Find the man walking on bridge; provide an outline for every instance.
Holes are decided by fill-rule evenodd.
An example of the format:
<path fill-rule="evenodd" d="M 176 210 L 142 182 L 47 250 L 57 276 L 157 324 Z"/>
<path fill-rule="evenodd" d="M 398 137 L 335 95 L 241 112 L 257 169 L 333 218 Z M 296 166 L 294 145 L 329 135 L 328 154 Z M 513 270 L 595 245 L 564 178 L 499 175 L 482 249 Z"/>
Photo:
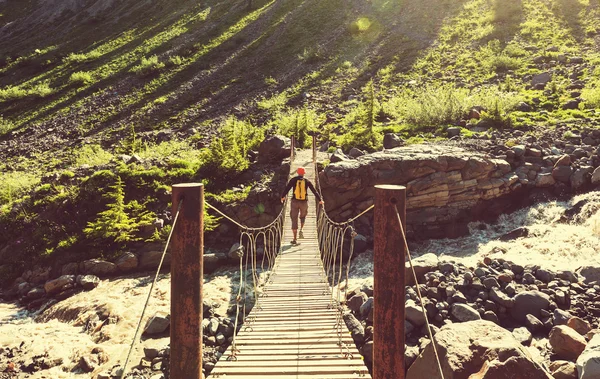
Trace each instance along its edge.
<path fill-rule="evenodd" d="M 294 188 L 291 204 L 291 208 L 290 215 L 292 222 L 293 241 L 290 243 L 293 245 L 297 244 L 298 215 L 300 219 L 300 229 L 299 238 L 303 238 L 302 230 L 304 226 L 306 217 L 308 212 L 307 187 L 309 188 L 321 205 L 323 201 L 311 182 L 308 179 L 304 178 L 305 170 L 303 167 L 298 167 L 297 172 L 298 176 L 293 177 L 288 183 L 281 197 L 281 202 L 284 202 L 290 189 Z"/>

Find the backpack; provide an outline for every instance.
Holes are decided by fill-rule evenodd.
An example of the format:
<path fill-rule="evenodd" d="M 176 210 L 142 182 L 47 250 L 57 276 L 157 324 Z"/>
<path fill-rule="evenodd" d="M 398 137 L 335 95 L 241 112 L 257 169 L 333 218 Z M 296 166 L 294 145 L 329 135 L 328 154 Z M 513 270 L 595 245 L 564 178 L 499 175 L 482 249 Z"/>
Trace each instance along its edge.
<path fill-rule="evenodd" d="M 296 183 L 294 191 L 294 195 L 297 200 L 306 200 L 306 187 L 305 180 L 303 179 L 299 179 Z"/>

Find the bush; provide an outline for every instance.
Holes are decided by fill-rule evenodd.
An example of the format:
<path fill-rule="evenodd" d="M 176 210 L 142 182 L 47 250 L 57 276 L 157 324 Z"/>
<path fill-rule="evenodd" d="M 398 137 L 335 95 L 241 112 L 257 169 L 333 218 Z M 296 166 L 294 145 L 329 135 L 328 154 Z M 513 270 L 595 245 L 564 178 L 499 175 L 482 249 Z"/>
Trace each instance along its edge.
<path fill-rule="evenodd" d="M 9 120 L 2 117 L 2 115 L 0 115 L 0 136 L 1 136 L 9 132 L 14 128 L 14 124 Z"/>
<path fill-rule="evenodd" d="M 180 56 L 177 55 L 169 57 L 169 64 L 172 66 L 179 66 L 183 64 L 183 60 Z"/>
<path fill-rule="evenodd" d="M 205 174 L 210 177 L 218 177 L 221 179 L 225 176 L 237 174 L 247 169 L 250 164 L 248 157 L 248 152 L 257 147 L 264 137 L 264 131 L 251 125 L 249 122 L 237 120 L 233 115 L 225 121 L 221 129 L 221 137 L 214 139 L 209 148 L 204 149 L 204 159 L 206 163 L 202 168 Z"/>
<path fill-rule="evenodd" d="M 165 67 L 165 65 L 163 62 L 159 62 L 158 57 L 155 55 L 149 58 L 143 57 L 139 65 L 134 66 L 131 71 L 138 75 L 145 76 L 152 75 L 158 73 L 161 69 Z"/>
<path fill-rule="evenodd" d="M 600 108 L 600 81 L 595 81 L 597 82 L 592 83 L 582 90 L 581 96 L 585 102 L 585 107 L 589 109 L 596 109 Z"/>
<path fill-rule="evenodd" d="M 82 71 L 80 72 L 75 72 L 71 74 L 69 82 L 82 85 L 87 85 L 92 83 L 93 82 L 93 78 L 91 73 L 89 72 Z"/>
<path fill-rule="evenodd" d="M 112 160 L 113 156 L 112 154 L 106 151 L 99 145 L 83 145 L 79 150 L 75 152 L 74 157 L 74 162 L 76 166 L 88 165 L 91 166 L 98 166 L 103 165 L 108 163 Z"/>
<path fill-rule="evenodd" d="M 94 60 L 98 58 L 102 55 L 100 52 L 94 51 L 90 51 L 92 52 L 84 53 L 72 53 L 68 56 L 62 60 L 66 63 L 79 63 L 88 62 Z"/>
<path fill-rule="evenodd" d="M 511 70 L 515 70 L 519 69 L 524 66 L 524 62 L 522 59 L 504 54 L 500 54 L 490 58 L 488 64 L 490 70 L 496 72 L 505 72 Z"/>

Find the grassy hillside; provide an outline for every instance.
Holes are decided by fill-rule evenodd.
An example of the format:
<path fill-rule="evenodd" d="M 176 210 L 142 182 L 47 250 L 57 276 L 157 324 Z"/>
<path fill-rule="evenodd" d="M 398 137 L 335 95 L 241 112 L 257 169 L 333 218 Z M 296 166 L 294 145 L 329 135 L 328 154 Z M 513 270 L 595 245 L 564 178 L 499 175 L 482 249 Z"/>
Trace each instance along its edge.
<path fill-rule="evenodd" d="M 411 142 L 445 137 L 447 126 L 462 125 L 464 137 L 499 129 L 520 128 L 532 132 L 566 123 L 574 127 L 598 125 L 600 105 L 600 2 L 596 0 L 368 0 L 236 0 L 72 1 L 0 0 L 0 247 L 9 244 L 34 256 L 50 256 L 64 249 L 89 246 L 92 236 L 83 232 L 109 208 L 128 215 L 132 236 L 168 204 L 164 192 L 174 180 L 211 179 L 211 192 L 221 192 L 223 174 L 236 181 L 251 163 L 248 155 L 266 132 L 303 134 L 307 129 L 317 131 L 321 139 L 346 147 L 380 148 L 382 132 L 400 132 Z M 94 204 L 71 226 L 63 220 L 85 204 Z M 124 163 L 119 154 L 139 154 L 143 162 Z M 532 83 L 540 73 L 550 73 L 550 79 L 538 86 Z M 112 239 L 106 230 L 93 237 Z"/>

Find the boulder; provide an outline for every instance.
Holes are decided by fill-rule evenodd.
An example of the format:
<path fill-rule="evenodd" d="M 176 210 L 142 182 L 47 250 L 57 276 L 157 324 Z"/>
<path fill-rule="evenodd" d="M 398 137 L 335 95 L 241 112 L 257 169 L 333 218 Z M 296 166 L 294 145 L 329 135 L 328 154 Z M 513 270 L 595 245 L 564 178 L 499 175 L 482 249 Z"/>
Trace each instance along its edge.
<path fill-rule="evenodd" d="M 354 148 L 351 148 L 348 154 L 349 156 L 353 158 L 357 158 L 366 154 L 366 152 L 359 149 L 352 147 Z"/>
<path fill-rule="evenodd" d="M 45 283 L 44 288 L 47 294 L 50 295 L 56 294 L 60 292 L 67 287 L 75 285 L 75 275 L 64 275 L 56 279 L 52 280 Z"/>
<path fill-rule="evenodd" d="M 289 157 L 291 153 L 291 140 L 284 136 L 279 135 L 276 135 L 265 138 L 261 143 L 258 150 L 258 161 L 261 163 L 280 163 L 284 159 Z"/>
<path fill-rule="evenodd" d="M 386 133 L 384 136 L 383 145 L 384 149 L 391 149 L 402 146 L 405 142 L 399 136 L 393 133 Z"/>
<path fill-rule="evenodd" d="M 599 185 L 600 183 L 600 167 L 597 167 L 593 172 L 591 178 L 591 183 L 594 185 Z"/>
<path fill-rule="evenodd" d="M 595 379 L 600 378 L 600 334 L 596 334 L 587 345 L 582 353 L 577 360 L 577 370 L 579 374 L 579 379 Z"/>
<path fill-rule="evenodd" d="M 370 363 L 372 363 L 373 359 L 373 341 L 369 341 L 364 344 L 360 350 L 365 359 L 365 362 Z"/>
<path fill-rule="evenodd" d="M 552 174 L 553 178 L 557 181 L 564 183 L 568 183 L 570 182 L 570 178 L 573 172 L 573 169 L 569 166 L 558 166 L 553 169 Z"/>
<path fill-rule="evenodd" d="M 529 229 L 526 227 L 519 227 L 499 237 L 500 242 L 501 241 L 508 241 L 513 240 L 518 238 L 527 237 L 529 233 Z"/>
<path fill-rule="evenodd" d="M 585 338 L 569 327 L 565 325 L 560 325 L 558 326 L 554 326 L 551 331 L 549 337 L 549 342 L 553 350 L 558 357 L 569 360 L 575 360 L 579 357 L 586 347 L 586 342 Z"/>
<path fill-rule="evenodd" d="M 530 331 L 525 327 L 518 327 L 520 328 L 515 328 L 512 332 L 513 335 L 517 341 L 524 345 L 528 345 L 531 343 L 532 339 L 532 335 Z"/>
<path fill-rule="evenodd" d="M 91 290 L 95 288 L 99 285 L 100 281 L 100 280 L 97 276 L 93 275 L 81 275 L 77 276 L 77 283 L 82 286 L 84 290 Z"/>
<path fill-rule="evenodd" d="M 548 72 L 544 72 L 533 76 L 531 83 L 532 87 L 540 87 L 542 88 L 552 80 L 552 73 Z"/>
<path fill-rule="evenodd" d="M 522 348 L 520 342 L 515 339 L 510 332 L 489 321 L 478 320 L 462 323 L 449 324 L 443 327 L 437 332 L 435 340 L 436 347 L 442 360 L 442 369 L 446 379 L 501 378 L 515 378 L 514 373 L 519 372 L 519 379 L 549 379 L 553 378 L 537 365 L 527 351 Z M 429 344 L 409 369 L 405 379 L 439 378 L 433 350 L 433 345 Z"/>
<path fill-rule="evenodd" d="M 368 300 L 368 296 L 363 292 L 359 292 L 359 293 L 353 296 L 347 301 L 347 305 L 350 310 L 356 314 L 359 314 L 360 310 L 360 307 Z"/>
<path fill-rule="evenodd" d="M 143 334 L 148 335 L 154 335 L 163 333 L 169 328 L 170 324 L 170 316 L 167 314 L 162 312 L 158 312 L 148 320 L 144 329 Z"/>
<path fill-rule="evenodd" d="M 129 272 L 137 269 L 139 261 L 137 256 L 131 252 L 124 252 L 115 262 L 115 263 L 121 272 Z"/>
<path fill-rule="evenodd" d="M 427 253 L 412 260 L 414 269 L 418 280 L 420 282 L 424 279 L 424 275 L 429 272 L 433 271 L 438 268 L 439 261 L 438 257 L 432 253 Z M 405 262 L 405 279 L 406 285 L 411 285 L 415 284 L 410 264 L 409 262 Z"/>
<path fill-rule="evenodd" d="M 541 173 L 537 175 L 535 183 L 535 186 L 540 188 L 553 186 L 556 182 L 554 178 L 551 173 Z"/>
<path fill-rule="evenodd" d="M 413 300 L 408 300 L 405 304 L 405 318 L 409 321 L 414 325 L 418 327 L 425 325 L 426 321 L 421 306 L 417 305 Z"/>
<path fill-rule="evenodd" d="M 552 362 L 549 366 L 552 376 L 556 379 L 578 379 L 577 366 L 572 362 L 561 360 Z"/>
<path fill-rule="evenodd" d="M 600 267 L 590 266 L 584 266 L 579 268 L 576 272 L 579 276 L 583 278 L 584 283 L 588 284 L 596 282 L 600 282 Z"/>
<path fill-rule="evenodd" d="M 516 295 L 514 299 L 514 304 L 511 310 L 511 314 L 513 318 L 522 323 L 526 322 L 526 316 L 529 314 L 539 319 L 541 316 L 541 309 L 548 310 L 550 305 L 550 299 L 548 295 L 539 291 L 525 291 Z"/>
<path fill-rule="evenodd" d="M 145 270 L 158 268 L 163 252 L 161 251 L 147 251 L 140 254 L 139 261 L 139 267 Z M 163 268 L 170 267 L 171 254 L 167 253 L 164 260 L 163 264 Z"/>
<path fill-rule="evenodd" d="M 84 274 L 89 274 L 99 276 L 104 276 L 116 274 L 118 271 L 117 265 L 111 262 L 101 260 L 97 259 L 92 259 L 81 262 L 79 266 L 79 271 Z"/>
<path fill-rule="evenodd" d="M 451 127 L 446 130 L 448 138 L 451 138 L 460 135 L 461 129 L 460 127 Z"/>
<path fill-rule="evenodd" d="M 571 162 L 571 160 L 570 155 L 566 154 L 563 154 L 556 162 L 554 166 L 554 167 L 563 166 L 570 166 Z"/>
<path fill-rule="evenodd" d="M 590 323 L 578 317 L 573 317 L 568 320 L 567 325 L 568 326 L 576 331 L 580 334 L 584 336 L 592 330 Z"/>
<path fill-rule="evenodd" d="M 79 264 L 74 262 L 70 263 L 64 264 L 61 270 L 61 274 L 64 275 L 74 275 L 78 274 L 79 266 Z"/>
<path fill-rule="evenodd" d="M 452 304 L 451 312 L 455 319 L 461 322 L 465 322 L 469 321 L 480 320 L 481 318 L 480 314 L 473 308 L 468 305 L 459 303 Z"/>
<path fill-rule="evenodd" d="M 583 168 L 578 168 L 573 173 L 570 178 L 570 180 L 571 188 L 576 189 L 574 190 L 579 189 L 587 185 L 590 181 L 590 174 L 588 170 Z"/>
<path fill-rule="evenodd" d="M 489 295 L 489 298 L 496 303 L 506 308 L 511 308 L 514 306 L 515 300 L 507 295 L 498 288 L 491 288 Z"/>

